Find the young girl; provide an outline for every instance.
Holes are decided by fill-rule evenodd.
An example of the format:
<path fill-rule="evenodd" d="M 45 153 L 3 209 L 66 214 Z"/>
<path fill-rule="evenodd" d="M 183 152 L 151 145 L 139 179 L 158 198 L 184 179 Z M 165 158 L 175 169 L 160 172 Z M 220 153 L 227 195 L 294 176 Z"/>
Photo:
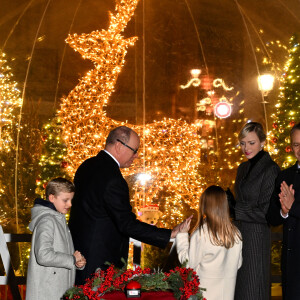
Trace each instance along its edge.
<path fill-rule="evenodd" d="M 187 220 L 180 229 L 179 233 L 176 237 L 176 244 L 179 261 L 183 263 L 188 260 L 187 266 L 194 269 L 199 277 L 201 286 L 207 290 L 203 292 L 204 297 L 209 300 L 233 300 L 237 273 L 242 263 L 242 244 L 240 232 L 230 221 L 229 210 L 226 193 L 221 187 L 215 186 L 210 186 L 205 190 L 200 199 L 198 222 L 193 230 L 189 241 L 188 233 L 191 220 Z"/>

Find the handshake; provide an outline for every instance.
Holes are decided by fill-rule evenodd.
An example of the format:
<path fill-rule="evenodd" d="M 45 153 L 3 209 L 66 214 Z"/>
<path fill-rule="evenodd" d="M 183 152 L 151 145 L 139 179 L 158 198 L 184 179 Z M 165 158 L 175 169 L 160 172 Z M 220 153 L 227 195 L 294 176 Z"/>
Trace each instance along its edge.
<path fill-rule="evenodd" d="M 192 215 L 186 219 L 181 223 L 174 227 L 174 229 L 173 229 L 171 234 L 171 238 L 175 238 L 179 232 L 188 232 L 190 228 L 191 221 L 193 217 L 193 215 Z"/>

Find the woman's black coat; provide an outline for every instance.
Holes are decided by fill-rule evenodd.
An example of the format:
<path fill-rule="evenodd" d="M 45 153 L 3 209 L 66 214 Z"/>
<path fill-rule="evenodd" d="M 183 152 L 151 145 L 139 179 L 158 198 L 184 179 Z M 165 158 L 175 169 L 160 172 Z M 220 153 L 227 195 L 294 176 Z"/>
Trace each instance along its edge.
<path fill-rule="evenodd" d="M 267 223 L 266 216 L 275 184 L 275 180 L 280 170 L 277 164 L 271 158 L 267 152 L 258 153 L 259 159 L 252 167 L 250 161 L 242 163 L 238 168 L 235 185 L 235 195 L 236 199 L 235 212 L 236 224 L 241 232 L 243 240 L 243 263 L 238 272 L 236 285 L 235 300 L 268 300 L 270 297 L 270 250 L 271 246 L 270 229 Z"/>

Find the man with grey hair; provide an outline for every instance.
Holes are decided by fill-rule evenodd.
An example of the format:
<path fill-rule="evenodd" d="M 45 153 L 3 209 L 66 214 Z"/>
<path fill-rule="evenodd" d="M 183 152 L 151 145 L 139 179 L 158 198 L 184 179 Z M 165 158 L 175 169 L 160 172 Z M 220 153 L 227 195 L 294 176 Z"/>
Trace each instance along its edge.
<path fill-rule="evenodd" d="M 120 168 L 128 168 L 138 156 L 138 150 L 140 143 L 139 135 L 131 129 L 125 126 L 121 126 L 112 130 L 109 134 L 106 141 L 105 149 L 99 152 L 97 156 L 88 159 L 80 165 L 75 175 L 74 182 L 76 190 L 70 215 L 69 225 L 71 232 L 75 248 L 79 250 L 86 259 L 87 263 L 85 269 L 76 273 L 76 284 L 84 284 L 85 280 L 98 268 L 105 269 L 107 268 L 106 262 L 112 263 L 119 268 L 123 267 L 122 258 L 127 262 L 129 243 L 129 236 L 142 242 L 163 248 L 166 247 L 170 239 L 175 237 L 178 231 L 178 225 L 173 230 L 167 229 L 162 229 L 137 220 L 130 204 L 129 189 L 127 184 L 120 171 Z"/>

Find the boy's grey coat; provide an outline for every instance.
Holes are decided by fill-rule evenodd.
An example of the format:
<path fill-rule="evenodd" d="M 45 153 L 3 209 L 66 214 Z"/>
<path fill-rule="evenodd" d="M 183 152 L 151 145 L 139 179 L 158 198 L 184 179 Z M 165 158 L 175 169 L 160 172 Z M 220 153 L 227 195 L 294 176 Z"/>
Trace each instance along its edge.
<path fill-rule="evenodd" d="M 74 264 L 74 257 L 73 259 L 74 248 L 70 232 L 64 215 L 47 207 L 40 205 L 35 205 L 31 210 L 32 220 L 28 228 L 33 232 L 31 249 L 27 277 L 26 300 L 58 300 L 63 296 L 64 292 L 74 284 L 75 280 L 75 272 L 76 268 Z"/>

